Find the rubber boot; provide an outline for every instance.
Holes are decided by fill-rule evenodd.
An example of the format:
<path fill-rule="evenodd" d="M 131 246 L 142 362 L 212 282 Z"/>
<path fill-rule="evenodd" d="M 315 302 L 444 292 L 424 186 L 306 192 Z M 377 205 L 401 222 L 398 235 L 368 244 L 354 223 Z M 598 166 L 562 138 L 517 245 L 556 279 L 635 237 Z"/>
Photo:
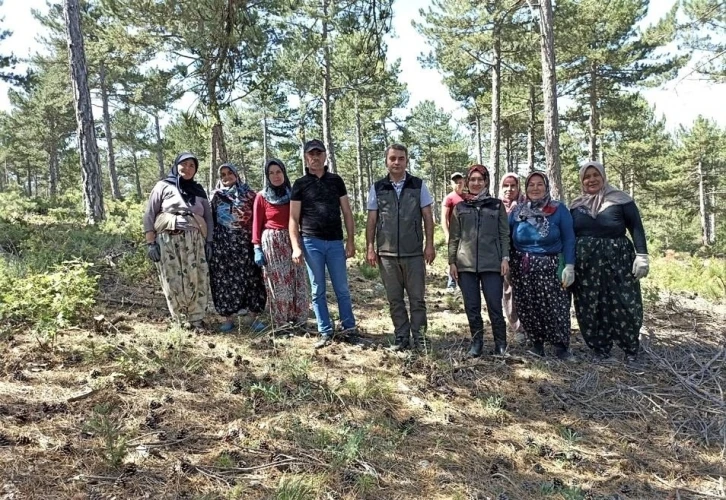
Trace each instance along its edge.
<path fill-rule="evenodd" d="M 472 340 L 468 354 L 471 357 L 477 357 L 481 356 L 483 348 L 483 333 L 479 332 L 472 336 Z"/>
<path fill-rule="evenodd" d="M 503 327 L 498 329 L 498 331 L 494 332 L 494 341 L 495 345 L 494 350 L 494 355 L 499 356 L 505 356 L 507 347 L 506 331 L 506 327 L 504 324 Z"/>
<path fill-rule="evenodd" d="M 406 336 L 406 337 L 401 336 L 399 337 L 397 336 L 394 341 L 394 344 L 390 347 L 390 351 L 397 352 L 403 351 L 409 347 L 410 341 L 410 337 Z"/>

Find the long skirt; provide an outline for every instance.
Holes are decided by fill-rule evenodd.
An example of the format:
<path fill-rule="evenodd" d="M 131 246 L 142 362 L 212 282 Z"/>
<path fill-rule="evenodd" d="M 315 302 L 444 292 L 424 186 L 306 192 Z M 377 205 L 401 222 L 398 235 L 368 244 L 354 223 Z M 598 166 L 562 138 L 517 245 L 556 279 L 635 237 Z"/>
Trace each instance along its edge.
<path fill-rule="evenodd" d="M 514 304 L 521 323 L 526 332 L 528 339 L 535 343 L 548 342 L 565 347 L 569 346 L 571 325 L 570 314 L 570 291 L 563 289 L 557 273 L 558 263 L 558 256 L 526 253 L 514 251 L 511 263 L 511 276 L 514 294 Z"/>
<path fill-rule="evenodd" d="M 209 286 L 208 267 L 204 251 L 204 240 L 201 234 L 195 229 L 191 229 L 178 234 L 163 232 L 158 234 L 156 240 L 160 247 L 161 259 L 156 265 L 159 274 L 163 292 L 166 298 L 169 310 L 173 319 L 180 322 L 186 321 L 193 322 L 202 321 L 207 311 Z"/>
<path fill-rule="evenodd" d="M 574 301 L 576 315 L 582 335 L 586 343 L 591 349 L 604 354 L 609 353 L 614 342 L 627 354 L 637 354 L 639 347 L 639 334 L 643 319 L 643 310 L 640 284 L 632 274 L 632 265 L 636 255 L 632 243 L 625 237 L 611 238 L 577 237 L 577 255 L 576 272 L 577 280 L 574 290 Z"/>
<path fill-rule="evenodd" d="M 216 225 L 214 231 L 214 251 L 210 264 L 211 288 L 214 305 L 218 313 L 223 316 L 231 316 L 244 309 L 257 314 L 264 311 L 266 300 L 266 293 L 261 270 L 254 262 L 253 246 L 251 240 L 251 232 L 246 230 L 232 230 L 222 225 Z"/>
<path fill-rule="evenodd" d="M 295 324 L 302 324 L 307 321 L 310 301 L 310 294 L 308 290 L 305 266 L 301 265 L 295 265 L 292 261 L 292 249 L 288 229 L 265 229 L 262 234 L 261 245 L 267 263 L 264 270 L 267 288 L 270 299 L 270 312 L 275 326 L 279 327 L 291 322 Z"/>
<path fill-rule="evenodd" d="M 524 330 L 519 319 L 515 306 L 514 307 L 513 288 L 511 282 L 511 273 L 504 277 L 503 290 L 503 297 L 502 301 L 503 305 L 503 309 L 510 327 L 513 332 L 523 332 Z"/>

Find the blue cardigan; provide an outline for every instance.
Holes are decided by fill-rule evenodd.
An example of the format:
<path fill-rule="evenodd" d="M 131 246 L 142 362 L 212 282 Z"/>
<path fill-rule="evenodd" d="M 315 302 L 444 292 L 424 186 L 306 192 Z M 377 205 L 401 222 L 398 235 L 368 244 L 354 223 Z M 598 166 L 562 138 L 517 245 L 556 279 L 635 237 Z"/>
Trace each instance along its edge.
<path fill-rule="evenodd" d="M 572 216 L 564 204 L 559 203 L 554 213 L 547 217 L 549 224 L 549 233 L 545 238 L 540 235 L 535 227 L 525 221 L 520 221 L 517 216 L 518 212 L 516 209 L 510 214 L 509 221 L 511 232 L 511 239 L 514 247 L 517 251 L 538 254 L 555 254 L 564 253 L 565 264 L 575 264 L 575 247 L 576 243 Z"/>

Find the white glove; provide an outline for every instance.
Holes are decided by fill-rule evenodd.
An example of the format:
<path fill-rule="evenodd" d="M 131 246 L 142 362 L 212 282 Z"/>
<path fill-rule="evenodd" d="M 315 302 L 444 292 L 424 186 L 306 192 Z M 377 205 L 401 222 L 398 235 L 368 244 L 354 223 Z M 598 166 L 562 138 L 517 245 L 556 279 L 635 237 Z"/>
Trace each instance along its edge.
<path fill-rule="evenodd" d="M 649 271 L 649 258 L 648 254 L 636 254 L 633 264 L 632 273 L 637 280 L 638 280 L 647 276 Z"/>
<path fill-rule="evenodd" d="M 575 279 L 575 272 L 573 264 L 566 264 L 563 270 L 562 277 L 562 284 L 563 288 L 568 288 L 574 283 Z"/>

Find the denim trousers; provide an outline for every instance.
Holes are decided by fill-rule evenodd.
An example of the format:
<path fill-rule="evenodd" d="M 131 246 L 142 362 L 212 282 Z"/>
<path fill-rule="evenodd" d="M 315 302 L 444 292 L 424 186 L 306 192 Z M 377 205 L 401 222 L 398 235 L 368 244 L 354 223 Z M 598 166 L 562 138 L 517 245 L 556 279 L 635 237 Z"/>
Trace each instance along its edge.
<path fill-rule="evenodd" d="M 303 250 L 310 283 L 313 307 L 317 322 L 318 330 L 321 335 L 332 336 L 334 331 L 334 326 L 330 317 L 326 295 L 326 268 L 337 299 L 340 320 L 343 328 L 346 329 L 355 327 L 355 319 L 353 311 L 347 276 L 346 259 L 344 244 L 342 240 L 324 240 L 312 237 L 303 237 Z"/>

